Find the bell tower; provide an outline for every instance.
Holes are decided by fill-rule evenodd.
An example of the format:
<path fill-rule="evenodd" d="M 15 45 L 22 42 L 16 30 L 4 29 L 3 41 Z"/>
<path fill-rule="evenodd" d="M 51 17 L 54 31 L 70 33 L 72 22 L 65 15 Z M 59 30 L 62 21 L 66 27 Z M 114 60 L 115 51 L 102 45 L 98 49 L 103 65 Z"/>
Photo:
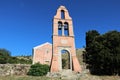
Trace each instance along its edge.
<path fill-rule="evenodd" d="M 51 66 L 51 72 L 59 72 L 63 70 L 62 65 L 62 52 L 65 51 L 68 53 L 68 67 L 69 65 L 68 69 L 72 71 L 79 72 L 81 72 L 81 68 L 77 58 L 76 56 L 76 52 L 74 40 L 73 26 L 72 19 L 69 15 L 68 11 L 64 6 L 60 6 L 57 10 L 56 14 L 53 19 L 53 34 L 52 38 L 53 40 L 53 44 L 52 49 L 53 47 L 53 52 Z"/>

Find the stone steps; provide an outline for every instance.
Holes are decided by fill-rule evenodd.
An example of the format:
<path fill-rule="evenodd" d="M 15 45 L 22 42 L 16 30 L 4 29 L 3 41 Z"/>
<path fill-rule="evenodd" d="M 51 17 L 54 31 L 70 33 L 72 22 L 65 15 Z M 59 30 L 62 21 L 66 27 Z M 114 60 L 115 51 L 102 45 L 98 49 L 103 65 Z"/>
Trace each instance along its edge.
<path fill-rule="evenodd" d="M 50 77 L 58 77 L 63 80 L 78 80 L 80 74 L 78 74 L 71 70 L 62 70 L 62 71 L 55 73 L 48 73 L 47 76 Z"/>
<path fill-rule="evenodd" d="M 71 70 L 62 70 L 61 75 L 61 79 L 65 80 L 63 79 L 68 80 L 77 80 L 78 76 L 77 73 L 76 73 Z"/>

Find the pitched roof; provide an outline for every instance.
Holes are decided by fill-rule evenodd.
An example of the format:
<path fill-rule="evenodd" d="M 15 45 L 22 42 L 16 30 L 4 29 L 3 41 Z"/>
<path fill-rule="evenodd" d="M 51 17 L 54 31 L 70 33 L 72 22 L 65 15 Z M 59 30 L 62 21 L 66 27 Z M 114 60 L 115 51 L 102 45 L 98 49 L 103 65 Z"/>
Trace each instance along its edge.
<path fill-rule="evenodd" d="M 39 48 L 45 45 L 53 45 L 51 43 L 47 42 L 45 43 L 44 43 L 33 48 L 34 49 Z"/>

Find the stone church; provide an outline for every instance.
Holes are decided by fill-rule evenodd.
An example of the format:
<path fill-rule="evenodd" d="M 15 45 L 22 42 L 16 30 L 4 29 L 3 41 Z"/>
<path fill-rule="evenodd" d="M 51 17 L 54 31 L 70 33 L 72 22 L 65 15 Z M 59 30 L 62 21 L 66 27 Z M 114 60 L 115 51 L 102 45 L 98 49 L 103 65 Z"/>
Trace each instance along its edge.
<path fill-rule="evenodd" d="M 69 15 L 69 13 L 67 9 L 66 10 L 65 6 L 60 6 L 57 10 L 56 14 L 53 18 L 53 27 L 52 25 L 53 29 L 52 40 L 52 44 L 48 42 L 45 43 L 41 45 L 37 46 L 33 48 L 33 64 L 38 62 L 42 64 L 47 64 L 51 66 L 51 67 L 50 71 L 53 72 L 59 72 L 65 69 L 68 70 L 74 71 L 77 72 L 81 72 L 81 67 L 76 56 L 76 52 L 75 45 L 74 37 L 73 26 L 72 19 Z M 64 66 L 64 61 L 67 61 L 65 65 L 67 66 L 65 68 Z M 63 58 L 63 54 L 65 55 Z"/>

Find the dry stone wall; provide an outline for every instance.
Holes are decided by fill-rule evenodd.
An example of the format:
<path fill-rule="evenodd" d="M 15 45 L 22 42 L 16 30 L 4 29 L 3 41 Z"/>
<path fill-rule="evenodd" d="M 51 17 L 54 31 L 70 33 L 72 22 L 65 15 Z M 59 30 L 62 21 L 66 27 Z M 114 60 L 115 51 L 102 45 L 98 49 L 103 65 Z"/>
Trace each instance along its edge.
<path fill-rule="evenodd" d="M 0 64 L 0 76 L 4 76 L 15 75 L 26 75 L 29 70 L 31 65 L 25 64 Z"/>

